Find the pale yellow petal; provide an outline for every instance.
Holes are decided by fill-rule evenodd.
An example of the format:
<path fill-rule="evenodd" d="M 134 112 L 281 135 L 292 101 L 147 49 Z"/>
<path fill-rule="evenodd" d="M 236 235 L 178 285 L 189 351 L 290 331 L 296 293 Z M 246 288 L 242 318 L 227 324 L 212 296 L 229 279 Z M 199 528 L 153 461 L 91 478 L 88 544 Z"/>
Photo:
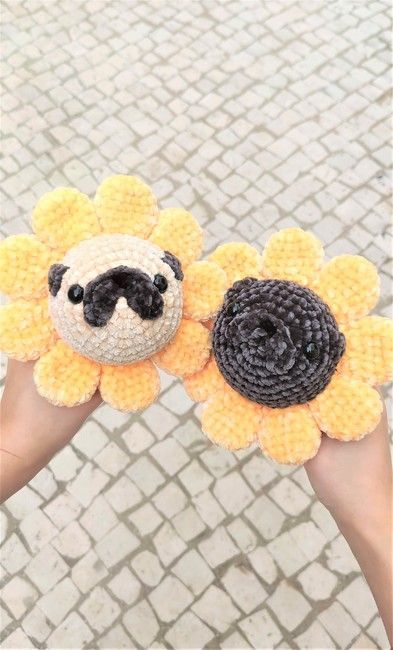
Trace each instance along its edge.
<path fill-rule="evenodd" d="M 226 387 L 226 382 L 218 368 L 214 357 L 212 354 L 209 360 L 202 369 L 194 374 L 187 376 L 184 380 L 184 385 L 187 392 L 192 399 L 197 402 L 201 402 L 205 401 L 221 388 Z"/>
<path fill-rule="evenodd" d="M 116 233 L 133 235 L 145 239 L 149 236 L 157 221 L 158 211 L 156 199 L 152 191 L 142 180 L 135 176 L 115 175 L 104 180 L 97 190 L 94 203 L 102 231 L 106 233 Z"/>
<path fill-rule="evenodd" d="M 38 300 L 19 300 L 0 307 L 0 351 L 17 360 L 24 361 L 37 359 L 53 345 L 56 339 L 56 334 L 50 317 L 47 298 Z"/>
<path fill-rule="evenodd" d="M 86 195 L 73 188 L 58 188 L 42 196 L 34 210 L 32 220 L 33 228 L 38 237 L 49 246 L 64 252 L 81 241 L 100 233 L 100 228 L 93 204 Z"/>
<path fill-rule="evenodd" d="M 154 360 L 159 367 L 168 372 L 177 376 L 188 376 L 200 370 L 206 363 L 209 358 L 211 349 L 210 332 L 200 323 L 187 319 L 183 319 L 180 324 L 179 328 L 174 337 L 167 346 L 154 355 Z"/>
<path fill-rule="evenodd" d="M 189 265 L 185 271 L 183 283 L 183 298 L 184 302 L 183 307 L 185 316 L 189 317 L 195 320 L 206 320 L 210 318 L 218 311 L 222 304 L 227 284 L 226 276 L 224 272 L 217 264 L 207 261 L 198 261 Z"/>
<path fill-rule="evenodd" d="M 316 288 L 317 293 L 329 306 L 338 322 L 351 321 L 365 316 L 376 304 L 379 298 L 380 284 L 378 273 L 374 265 L 364 257 L 353 255 L 341 255 L 332 259 L 322 268 Z"/>
<path fill-rule="evenodd" d="M 205 404 L 203 408 L 201 422 L 203 431 L 210 440 L 216 444 L 230 450 L 235 450 L 247 447 L 254 441 L 260 430 L 264 408 L 246 399 L 226 385 L 214 394 Z"/>
<path fill-rule="evenodd" d="M 262 257 L 256 249 L 248 243 L 242 242 L 232 242 L 219 245 L 210 256 L 209 259 L 219 265 L 223 270 L 227 277 L 227 286 L 231 286 L 234 282 L 242 279 L 246 277 L 251 277 L 260 278 L 262 267 Z"/>
<path fill-rule="evenodd" d="M 329 436 L 343 441 L 360 439 L 375 429 L 380 419 L 382 411 L 382 401 L 377 391 L 369 385 L 361 381 L 340 376 L 336 373 L 331 382 L 320 395 L 308 404 L 320 429 Z"/>
<path fill-rule="evenodd" d="M 158 222 L 149 239 L 164 250 L 168 251 L 177 257 L 180 261 L 184 269 L 190 264 L 198 259 L 201 255 L 203 242 L 203 232 L 197 221 L 190 213 L 183 209 L 179 208 L 169 208 L 160 212 Z"/>
<path fill-rule="evenodd" d="M 258 436 L 259 443 L 264 453 L 277 462 L 289 464 L 301 464 L 315 456 L 320 446 L 321 432 L 308 406 L 298 405 L 282 409 L 265 409 L 261 430 Z"/>
<path fill-rule="evenodd" d="M 96 391 L 100 377 L 100 365 L 80 355 L 74 351 L 63 341 L 59 340 L 52 349 L 40 358 L 35 365 L 34 372 L 34 379 L 39 394 L 55 405 L 71 407 L 89 401 Z"/>
<path fill-rule="evenodd" d="M 160 382 L 158 373 L 153 363 L 149 360 L 145 360 L 131 365 L 119 366 L 102 366 L 102 371 L 99 389 L 103 400 L 111 405 L 115 409 L 125 412 L 135 412 L 144 409 L 157 399 L 160 388 Z"/>
<path fill-rule="evenodd" d="M 45 297 L 48 293 L 48 269 L 55 261 L 59 254 L 49 248 L 34 235 L 22 234 L 8 237 L 0 245 L 0 292 L 5 294 L 14 299 L 31 299 Z"/>
<path fill-rule="evenodd" d="M 372 385 L 379 385 L 393 380 L 393 323 L 390 319 L 374 315 L 365 317 L 342 328 L 346 341 L 346 348 L 345 353 L 338 367 L 339 372 Z"/>
<path fill-rule="evenodd" d="M 314 281 L 322 265 L 323 258 L 324 254 L 322 244 L 311 232 L 305 231 L 300 228 L 295 227 L 281 230 L 271 236 L 266 245 L 262 257 L 262 272 L 265 277 L 270 278 L 292 281 L 296 282 L 302 285 L 307 285 Z"/>

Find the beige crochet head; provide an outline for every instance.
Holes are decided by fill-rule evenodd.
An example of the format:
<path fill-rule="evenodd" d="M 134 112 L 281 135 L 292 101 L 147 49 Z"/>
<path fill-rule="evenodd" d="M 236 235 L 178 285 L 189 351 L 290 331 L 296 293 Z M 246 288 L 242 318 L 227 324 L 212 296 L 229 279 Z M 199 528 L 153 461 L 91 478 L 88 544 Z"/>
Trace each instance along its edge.
<path fill-rule="evenodd" d="M 74 350 L 95 361 L 109 364 L 122 365 L 145 359 L 165 346 L 177 330 L 182 316 L 182 278 L 170 264 L 171 258 L 161 248 L 147 241 L 126 234 L 97 236 L 82 242 L 68 252 L 60 263 L 53 267 L 55 277 L 61 275 L 61 284 L 52 289 L 50 299 L 50 310 L 57 332 Z"/>

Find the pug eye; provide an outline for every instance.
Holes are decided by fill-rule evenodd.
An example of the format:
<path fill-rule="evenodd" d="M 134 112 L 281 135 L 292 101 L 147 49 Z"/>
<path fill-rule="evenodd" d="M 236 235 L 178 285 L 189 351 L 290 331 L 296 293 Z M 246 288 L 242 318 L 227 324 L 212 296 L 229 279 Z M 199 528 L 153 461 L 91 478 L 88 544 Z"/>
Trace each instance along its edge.
<path fill-rule="evenodd" d="M 78 284 L 74 284 L 69 288 L 68 293 L 68 297 L 71 302 L 75 304 L 76 304 L 80 303 L 83 299 L 84 294 L 84 290 L 83 287 Z"/>
<path fill-rule="evenodd" d="M 234 302 L 230 304 L 227 309 L 227 315 L 231 317 L 233 317 L 237 315 L 241 310 L 241 305 L 238 303 Z"/>
<path fill-rule="evenodd" d="M 168 282 L 164 275 L 158 274 L 156 274 L 153 281 L 154 285 L 156 286 L 160 293 L 164 293 L 167 289 L 168 285 Z"/>
<path fill-rule="evenodd" d="M 312 342 L 311 342 L 306 345 L 304 349 L 304 353 L 308 360 L 312 361 L 316 361 L 319 357 L 320 352 L 319 349 L 318 345 Z"/>

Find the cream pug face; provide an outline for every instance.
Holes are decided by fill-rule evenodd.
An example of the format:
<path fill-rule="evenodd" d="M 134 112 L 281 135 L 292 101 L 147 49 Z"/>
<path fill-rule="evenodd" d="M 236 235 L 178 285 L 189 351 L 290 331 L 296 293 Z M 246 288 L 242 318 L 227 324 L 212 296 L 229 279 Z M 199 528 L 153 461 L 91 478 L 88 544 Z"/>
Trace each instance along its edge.
<path fill-rule="evenodd" d="M 52 265 L 48 277 L 50 296 L 50 312 L 58 334 L 77 352 L 100 363 L 115 365 L 129 364 L 149 357 L 167 344 L 177 331 L 182 315 L 182 283 L 183 275 L 179 259 L 148 241 L 124 234 L 98 235 L 82 242 L 67 252 L 61 263 Z"/>

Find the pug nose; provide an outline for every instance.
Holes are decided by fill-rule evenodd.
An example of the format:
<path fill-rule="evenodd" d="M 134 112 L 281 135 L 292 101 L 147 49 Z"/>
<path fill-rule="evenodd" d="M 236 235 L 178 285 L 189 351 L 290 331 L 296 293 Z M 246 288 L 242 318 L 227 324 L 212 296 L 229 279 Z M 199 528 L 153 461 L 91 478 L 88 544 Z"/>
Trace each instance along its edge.
<path fill-rule="evenodd" d="M 161 294 L 148 275 L 139 269 L 123 266 L 119 266 L 102 274 L 86 285 L 83 302 L 83 311 L 86 322 L 93 327 L 101 327 L 106 325 L 109 321 L 117 307 L 122 310 L 129 307 L 144 320 L 153 320 L 162 315 L 164 302 Z"/>

